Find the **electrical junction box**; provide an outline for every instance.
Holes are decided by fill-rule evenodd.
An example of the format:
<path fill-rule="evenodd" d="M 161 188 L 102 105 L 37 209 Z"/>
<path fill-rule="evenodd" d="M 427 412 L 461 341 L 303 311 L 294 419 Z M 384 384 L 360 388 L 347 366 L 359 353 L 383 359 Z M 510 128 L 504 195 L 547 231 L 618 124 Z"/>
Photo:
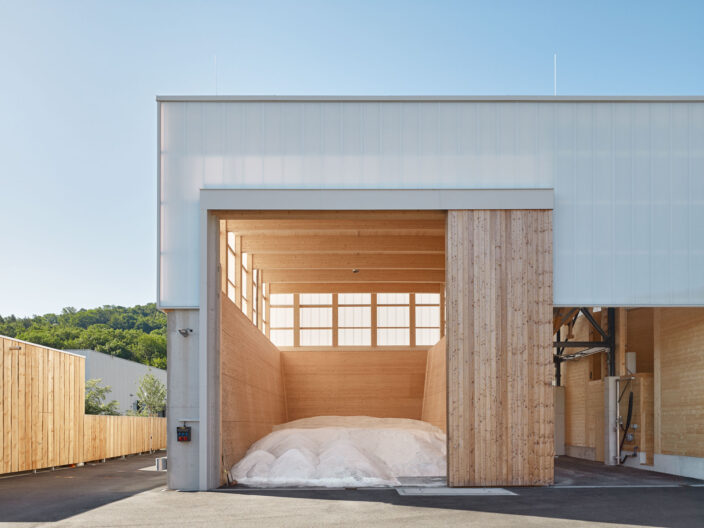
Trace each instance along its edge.
<path fill-rule="evenodd" d="M 191 426 L 177 426 L 177 442 L 191 442 Z"/>

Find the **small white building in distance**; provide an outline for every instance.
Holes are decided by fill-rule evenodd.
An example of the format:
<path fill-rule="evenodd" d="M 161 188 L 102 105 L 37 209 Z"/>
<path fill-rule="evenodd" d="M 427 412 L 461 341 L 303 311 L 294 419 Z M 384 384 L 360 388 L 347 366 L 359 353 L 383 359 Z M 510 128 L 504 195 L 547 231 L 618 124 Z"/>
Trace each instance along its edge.
<path fill-rule="evenodd" d="M 85 357 L 85 380 L 100 378 L 104 386 L 111 386 L 111 391 L 106 398 L 107 402 L 115 399 L 118 403 L 118 409 L 121 414 L 125 414 L 130 410 L 138 410 L 138 403 L 137 392 L 140 380 L 145 374 L 150 373 L 166 385 L 167 381 L 167 375 L 166 370 L 153 367 L 100 352 L 88 349 L 71 350 L 69 351 Z"/>

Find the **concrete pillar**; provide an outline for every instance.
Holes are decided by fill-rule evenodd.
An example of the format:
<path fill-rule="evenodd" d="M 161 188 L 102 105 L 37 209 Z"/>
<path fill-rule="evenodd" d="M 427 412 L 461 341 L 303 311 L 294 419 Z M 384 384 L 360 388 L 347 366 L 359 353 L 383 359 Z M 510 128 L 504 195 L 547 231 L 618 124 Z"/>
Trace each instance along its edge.
<path fill-rule="evenodd" d="M 565 455 L 565 386 L 553 386 L 554 394 L 554 443 L 555 455 Z"/>
<path fill-rule="evenodd" d="M 618 458 L 619 428 L 618 421 L 618 391 L 617 376 L 604 377 L 604 463 L 607 465 L 616 465 Z"/>
<path fill-rule="evenodd" d="M 198 472 L 199 464 L 199 421 L 194 421 L 187 424 L 192 427 L 192 442 L 177 442 L 176 427 L 182 425 L 182 420 L 199 420 L 199 309 L 172 310 L 167 313 L 167 377 L 168 383 L 167 416 L 168 487 L 172 489 L 195 490 L 199 488 Z M 186 336 L 182 335 L 180 329 L 185 332 Z"/>

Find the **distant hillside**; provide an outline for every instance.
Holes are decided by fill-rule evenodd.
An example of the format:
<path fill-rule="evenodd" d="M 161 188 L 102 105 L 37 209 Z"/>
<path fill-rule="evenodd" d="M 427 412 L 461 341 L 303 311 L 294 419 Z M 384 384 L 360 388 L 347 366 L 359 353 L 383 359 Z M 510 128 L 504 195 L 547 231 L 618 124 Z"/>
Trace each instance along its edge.
<path fill-rule="evenodd" d="M 77 310 L 71 307 L 64 308 L 60 314 L 49 314 L 24 318 L 18 318 L 13 315 L 5 317 L 0 316 L 0 334 L 59 349 L 91 349 L 160 368 L 166 368 L 166 316 L 157 310 L 154 303 L 126 308 L 119 306 L 106 305 L 100 308 Z"/>

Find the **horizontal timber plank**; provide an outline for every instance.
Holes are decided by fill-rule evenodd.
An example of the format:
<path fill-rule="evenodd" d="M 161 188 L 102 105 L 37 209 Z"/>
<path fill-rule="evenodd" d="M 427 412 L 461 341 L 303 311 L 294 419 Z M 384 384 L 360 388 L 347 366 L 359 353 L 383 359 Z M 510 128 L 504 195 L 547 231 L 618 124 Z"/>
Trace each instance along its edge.
<path fill-rule="evenodd" d="M 376 270 L 360 269 L 356 273 L 351 270 L 268 270 L 266 276 L 267 283 L 345 283 L 374 282 L 431 283 L 445 283 L 445 271 L 437 270 Z"/>
<path fill-rule="evenodd" d="M 257 254 L 253 255 L 254 268 L 265 270 L 284 269 L 366 269 L 420 269 L 445 270 L 445 259 L 443 254 L 383 254 L 366 253 L 348 254 L 330 254 L 326 253 L 306 254 Z"/>
<path fill-rule="evenodd" d="M 377 283 L 359 282 L 361 283 L 270 283 L 270 293 L 276 294 L 281 293 L 415 293 L 442 293 L 445 284 L 437 283 Z"/>
<path fill-rule="evenodd" d="M 247 253 L 261 254 L 272 253 L 316 253 L 320 252 L 333 253 L 359 252 L 364 253 L 427 253 L 444 254 L 445 240 L 443 236 L 369 236 L 365 235 L 335 236 L 317 235 L 294 237 L 265 235 L 267 236 L 242 236 L 242 252 Z"/>

